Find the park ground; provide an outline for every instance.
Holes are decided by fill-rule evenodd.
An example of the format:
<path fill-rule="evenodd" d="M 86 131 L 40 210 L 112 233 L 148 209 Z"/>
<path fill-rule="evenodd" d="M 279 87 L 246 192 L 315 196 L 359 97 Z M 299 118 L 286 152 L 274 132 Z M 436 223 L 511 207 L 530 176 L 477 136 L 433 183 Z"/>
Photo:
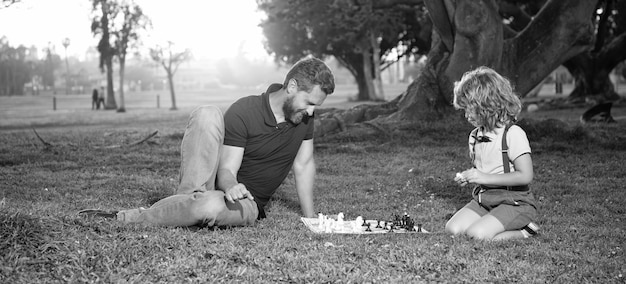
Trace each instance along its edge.
<path fill-rule="evenodd" d="M 530 239 L 505 242 L 476 241 L 462 236 L 453 237 L 442 232 L 447 219 L 470 199 L 470 187 L 460 188 L 452 180 L 455 173 L 468 167 L 466 140 L 471 127 L 459 116 L 429 122 L 401 123 L 383 135 L 374 134 L 365 136 L 337 135 L 316 139 L 316 209 L 326 214 L 344 213 L 348 220 L 360 215 L 368 219 L 390 219 L 392 214 L 408 213 L 431 232 L 426 234 L 341 235 L 312 233 L 302 224 L 292 176 L 287 178 L 269 205 L 268 218 L 251 227 L 219 229 L 197 228 L 159 228 L 141 225 L 125 225 L 109 220 L 80 217 L 75 213 L 84 208 L 119 209 L 147 206 L 172 193 L 177 184 L 180 144 L 188 114 L 196 105 L 213 104 L 224 108 L 241 96 L 259 93 L 264 90 L 221 89 L 210 92 L 179 92 L 177 111 L 169 110 L 169 97 L 162 92 L 127 93 L 126 112 L 92 110 L 89 95 L 49 95 L 18 97 L 0 97 L 0 283 L 182 283 L 233 282 L 256 283 L 412 283 L 435 282 L 460 283 L 624 283 L 626 271 L 626 220 L 623 202 L 626 198 L 623 161 L 626 156 L 626 106 L 620 102 L 612 111 L 618 122 L 610 124 L 581 124 L 578 120 L 585 107 L 541 109 L 521 114 L 533 151 L 535 178 L 531 187 L 538 201 L 540 234 Z M 328 98 L 325 107 L 348 108 L 360 103 L 349 101 L 355 90 L 349 86 L 338 86 L 336 94 Z M 402 92 L 406 85 L 388 87 L 388 96 Z M 558 97 L 548 85 L 539 98 Z M 135 144 L 156 131 L 156 135 L 140 144 Z"/>

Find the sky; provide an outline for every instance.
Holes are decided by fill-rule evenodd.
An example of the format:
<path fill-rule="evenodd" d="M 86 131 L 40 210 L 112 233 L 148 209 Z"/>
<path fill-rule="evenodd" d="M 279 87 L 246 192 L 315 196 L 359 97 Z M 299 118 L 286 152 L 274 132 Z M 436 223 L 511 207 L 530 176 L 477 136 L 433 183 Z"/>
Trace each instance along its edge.
<path fill-rule="evenodd" d="M 143 9 L 145 14 L 152 20 L 153 27 L 143 39 L 147 48 L 159 44 L 164 45 L 168 41 L 174 42 L 176 50 L 190 48 L 195 58 L 215 59 L 235 56 L 241 46 L 249 58 L 263 58 L 267 56 L 262 44 L 264 38 L 261 29 L 258 25 L 265 14 L 257 10 L 256 0 L 180 0 L 174 1 L 152 0 L 135 0 Z M 91 46 L 97 45 L 98 38 L 93 37 L 90 30 L 91 18 L 91 0 L 22 0 L 22 2 L 0 10 L 0 37 L 6 36 L 11 46 L 25 45 L 29 48 L 32 44 L 42 49 L 52 42 L 57 53 L 64 54 L 63 39 L 70 38 L 70 44 L 67 49 L 68 56 L 83 57 L 86 50 Z"/>

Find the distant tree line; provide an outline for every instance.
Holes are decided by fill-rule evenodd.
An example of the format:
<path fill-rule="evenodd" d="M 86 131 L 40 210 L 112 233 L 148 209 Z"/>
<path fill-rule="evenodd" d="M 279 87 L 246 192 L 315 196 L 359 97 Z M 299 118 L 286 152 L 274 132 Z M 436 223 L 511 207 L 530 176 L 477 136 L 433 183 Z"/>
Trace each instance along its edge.
<path fill-rule="evenodd" d="M 24 86 L 30 86 L 35 94 L 40 89 L 53 87 L 55 78 L 54 73 L 57 68 L 61 66 L 61 57 L 53 52 L 50 48 L 46 48 L 45 55 L 43 59 L 36 58 L 33 53 L 37 49 L 33 48 L 27 48 L 21 45 L 16 47 L 11 46 L 5 36 L 0 39 L 0 95 L 22 95 L 26 91 Z"/>

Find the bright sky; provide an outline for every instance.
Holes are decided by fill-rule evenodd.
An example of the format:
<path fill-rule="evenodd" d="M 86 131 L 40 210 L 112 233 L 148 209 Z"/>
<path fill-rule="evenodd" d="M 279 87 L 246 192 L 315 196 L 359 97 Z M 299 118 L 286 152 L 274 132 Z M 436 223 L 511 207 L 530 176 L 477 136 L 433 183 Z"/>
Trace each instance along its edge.
<path fill-rule="evenodd" d="M 256 0 L 183 0 L 173 1 L 151 0 L 136 0 L 153 23 L 153 28 L 144 39 L 145 45 L 149 47 L 158 44 L 165 44 L 168 40 L 174 42 L 177 49 L 191 48 L 195 58 L 210 58 L 233 57 L 241 46 L 250 58 L 267 57 L 262 45 L 263 37 L 259 23 L 264 13 L 257 11 Z M 22 0 L 22 2 L 0 10 L 0 37 L 6 36 L 12 46 L 24 45 L 28 47 L 34 45 L 41 48 L 47 46 L 49 42 L 55 45 L 56 52 L 62 55 L 64 51 L 62 40 L 67 37 L 71 40 L 67 51 L 69 55 L 83 57 L 88 47 L 97 45 L 98 38 L 93 37 L 90 30 L 91 16 L 91 0 Z"/>

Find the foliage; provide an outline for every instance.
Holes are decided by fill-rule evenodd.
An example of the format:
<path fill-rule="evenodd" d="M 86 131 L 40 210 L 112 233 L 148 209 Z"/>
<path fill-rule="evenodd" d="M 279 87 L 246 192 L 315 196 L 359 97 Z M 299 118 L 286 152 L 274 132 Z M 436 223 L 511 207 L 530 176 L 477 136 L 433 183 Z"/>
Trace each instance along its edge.
<path fill-rule="evenodd" d="M 310 233 L 299 220 L 300 212 L 291 176 L 284 182 L 270 204 L 267 218 L 253 227 L 224 229 L 190 228 L 160 228 L 137 225 L 125 225 L 109 220 L 78 217 L 76 211 L 86 208 L 119 209 L 149 205 L 172 192 L 177 182 L 180 146 L 186 117 L 167 111 L 156 124 L 152 118 L 142 118 L 98 125 L 93 128 L 52 125 L 38 132 L 54 147 L 43 147 L 28 128 L 5 131 L 0 136 L 0 226 L 0 283 L 98 282 L 198 282 L 397 283 L 434 282 L 470 283 L 519 282 L 539 283 L 572 282 L 620 283 L 624 281 L 625 238 L 623 174 L 620 157 L 624 154 L 626 142 L 622 124 L 574 126 L 570 124 L 557 135 L 551 135 L 561 124 L 528 124 L 536 176 L 531 188 L 539 201 L 541 232 L 532 239 L 504 242 L 482 242 L 443 233 L 444 224 L 451 214 L 470 199 L 469 188 L 458 188 L 452 180 L 454 173 L 468 166 L 466 143 L 471 126 L 460 115 L 428 123 L 404 124 L 389 135 L 380 135 L 363 138 L 354 137 L 316 142 L 316 209 L 327 214 L 345 213 L 346 217 L 387 218 L 392 214 L 406 212 L 424 224 L 431 234 L 327 235 Z M 151 142 L 130 148 L 99 149 L 95 147 L 137 141 L 156 126 L 161 134 Z M 532 116 L 546 115 L 540 111 Z"/>
<path fill-rule="evenodd" d="M 112 20 L 116 17 L 119 12 L 119 10 L 115 1 L 101 0 L 92 0 L 94 15 L 92 19 L 91 31 L 95 36 L 100 35 L 101 37 L 98 43 L 97 48 L 100 55 L 100 67 L 104 72 L 105 65 L 107 60 L 111 60 L 115 54 L 115 48 L 112 46 L 111 41 Z"/>
<path fill-rule="evenodd" d="M 373 68 L 379 68 L 383 66 L 364 66 L 365 62 L 376 62 L 389 56 L 392 51 L 396 51 L 399 55 L 389 60 L 396 61 L 410 52 L 424 54 L 430 47 L 430 31 L 423 4 L 416 7 L 401 6 L 377 7 L 375 1 L 370 0 L 350 1 L 337 1 L 331 0 L 311 1 L 257 0 L 258 7 L 267 14 L 267 19 L 260 23 L 267 40 L 265 44 L 267 51 L 274 54 L 276 61 L 292 63 L 308 55 L 319 57 L 333 56 L 349 70 L 358 82 L 363 82 L 372 76 L 364 73 Z M 380 51 L 378 58 L 368 58 L 376 55 L 371 51 L 375 47 L 369 37 L 377 38 Z M 369 92 L 364 84 L 359 86 L 360 97 Z"/>
<path fill-rule="evenodd" d="M 174 47 L 174 42 L 168 42 L 166 47 L 161 46 L 159 45 L 153 48 L 150 48 L 150 56 L 154 62 L 162 66 L 166 70 L 167 74 L 175 75 L 178 68 L 181 64 L 188 60 L 192 59 L 192 54 L 190 49 L 186 49 L 181 51 L 177 51 Z"/>
<path fill-rule="evenodd" d="M 23 88 L 24 84 L 30 81 L 32 76 L 35 63 L 27 58 L 27 50 L 24 46 L 14 47 L 10 46 L 5 37 L 1 37 L 0 40 L 0 95 L 6 95 L 23 94 Z"/>
<path fill-rule="evenodd" d="M 110 34 L 114 35 L 114 42 L 113 46 L 119 59 L 120 63 L 125 62 L 127 52 L 129 48 L 137 47 L 140 39 L 140 31 L 146 29 L 151 25 L 151 21 L 143 12 L 142 8 L 132 1 L 125 1 L 120 4 L 121 16 L 121 20 L 115 19 L 119 21 L 119 26 L 112 30 Z"/>
<path fill-rule="evenodd" d="M 2 2 L 0 2 L 0 9 L 2 8 L 6 8 L 16 3 L 18 3 L 22 0 L 2 0 Z"/>

